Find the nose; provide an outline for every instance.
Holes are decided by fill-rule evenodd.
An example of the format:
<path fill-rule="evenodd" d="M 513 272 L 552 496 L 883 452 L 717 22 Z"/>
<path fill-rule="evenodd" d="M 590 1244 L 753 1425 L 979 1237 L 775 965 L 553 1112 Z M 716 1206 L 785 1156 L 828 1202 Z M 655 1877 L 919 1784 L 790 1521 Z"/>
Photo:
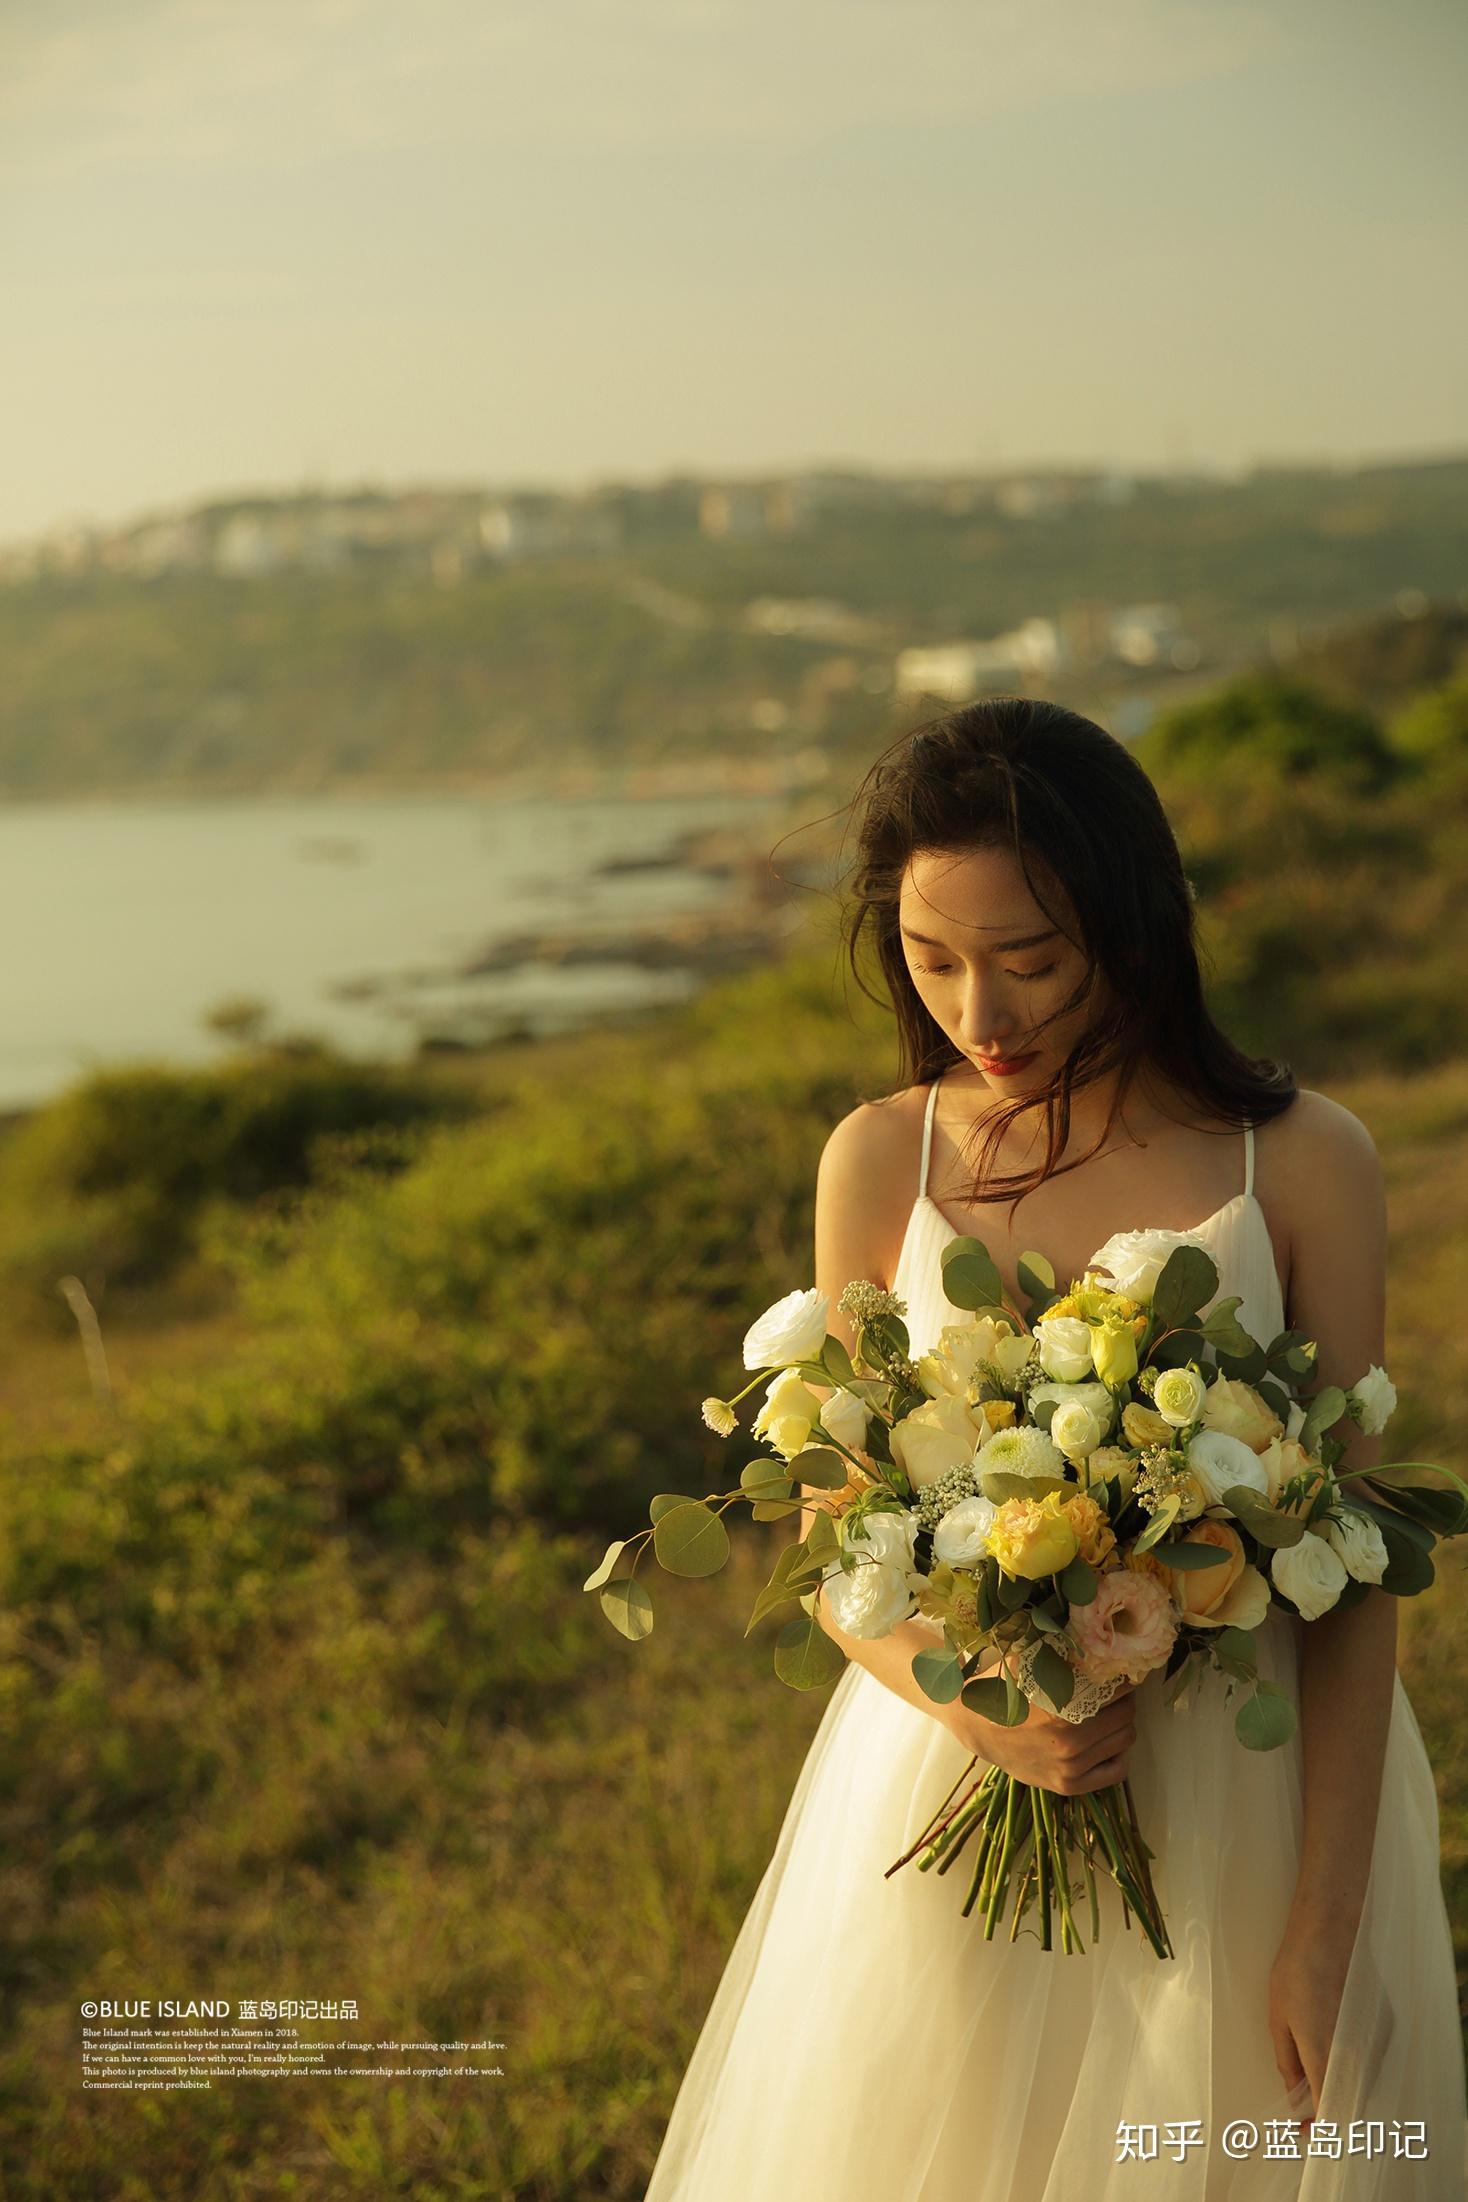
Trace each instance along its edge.
<path fill-rule="evenodd" d="M 1022 1039 L 1022 1033 L 1012 1013 L 1006 1011 L 1000 998 L 1001 983 L 976 970 L 970 976 L 965 989 L 960 1020 L 960 1044 L 966 1051 L 1000 1055 L 1012 1050 Z"/>

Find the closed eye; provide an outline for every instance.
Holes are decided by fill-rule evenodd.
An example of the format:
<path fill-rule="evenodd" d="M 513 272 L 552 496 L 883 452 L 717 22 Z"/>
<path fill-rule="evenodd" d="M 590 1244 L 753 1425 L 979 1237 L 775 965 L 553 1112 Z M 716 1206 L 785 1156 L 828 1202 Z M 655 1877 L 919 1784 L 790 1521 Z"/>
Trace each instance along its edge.
<path fill-rule="evenodd" d="M 1023 972 L 1006 969 L 1006 974 L 1021 980 L 1035 980 L 1051 974 L 1058 966 L 1055 961 L 1048 965 L 1031 972 Z M 952 967 L 945 965 L 941 966 L 929 965 L 917 965 L 913 967 L 925 975 L 943 975 Z"/>

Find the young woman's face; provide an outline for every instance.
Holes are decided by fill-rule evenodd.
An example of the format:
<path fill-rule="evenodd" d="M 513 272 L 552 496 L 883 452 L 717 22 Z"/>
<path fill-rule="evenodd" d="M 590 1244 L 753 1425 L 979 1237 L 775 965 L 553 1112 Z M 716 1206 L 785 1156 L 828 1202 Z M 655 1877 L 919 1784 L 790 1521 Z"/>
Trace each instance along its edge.
<path fill-rule="evenodd" d="M 1086 957 L 1035 901 L 1015 853 L 1007 847 L 964 850 L 921 850 L 910 859 L 898 902 L 902 945 L 915 990 L 940 1028 L 1002 1098 L 1045 1084 L 1087 1025 L 1092 1011 L 1084 1001 L 1041 1032 L 1037 1028 L 1065 1002 L 1085 976 Z"/>

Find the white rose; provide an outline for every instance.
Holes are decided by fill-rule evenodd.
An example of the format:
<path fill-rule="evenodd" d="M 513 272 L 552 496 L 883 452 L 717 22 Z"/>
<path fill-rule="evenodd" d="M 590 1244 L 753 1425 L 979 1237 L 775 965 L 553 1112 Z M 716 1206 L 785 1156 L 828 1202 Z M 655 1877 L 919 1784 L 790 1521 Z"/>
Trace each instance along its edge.
<path fill-rule="evenodd" d="M 1205 1495 L 1205 1504 L 1223 1506 L 1225 1492 L 1232 1486 L 1242 1484 L 1257 1492 L 1262 1499 L 1269 1499 L 1269 1479 L 1264 1463 L 1243 1441 L 1220 1431 L 1202 1430 L 1195 1435 L 1186 1448 L 1186 1460 Z"/>
<path fill-rule="evenodd" d="M 822 1578 L 826 1602 L 838 1628 L 852 1637 L 865 1639 L 883 1636 L 908 1615 L 913 1603 L 908 1577 L 912 1564 L 916 1519 L 912 1513 L 883 1510 L 865 1515 L 865 1538 L 842 1539 L 846 1549 L 858 1555 L 856 1565 L 847 1573 L 834 1564 Z"/>
<path fill-rule="evenodd" d="M 925 1401 L 892 1427 L 889 1445 L 895 1464 L 903 1470 L 913 1490 L 921 1490 L 955 1468 L 971 1463 L 988 1426 L 979 1427 L 963 1399 L 950 1395 Z"/>
<path fill-rule="evenodd" d="M 1351 1577 L 1373 1584 L 1379 1583 L 1388 1564 L 1389 1556 L 1379 1528 L 1373 1519 L 1348 1511 L 1326 1517 L 1326 1537 Z"/>
<path fill-rule="evenodd" d="M 980 1494 L 961 1499 L 942 1516 L 933 1535 L 933 1551 L 936 1559 L 954 1567 L 970 1567 L 985 1556 L 987 1532 L 996 1512 L 994 1502 Z"/>
<path fill-rule="evenodd" d="M 1104 1434 L 1101 1418 L 1084 1401 L 1072 1399 L 1057 1406 L 1048 1428 L 1052 1441 L 1070 1461 L 1082 1461 L 1100 1445 Z"/>
<path fill-rule="evenodd" d="M 1356 1401 L 1361 1411 L 1361 1427 L 1364 1434 L 1373 1435 L 1381 1431 L 1397 1406 L 1397 1391 L 1383 1368 L 1373 1363 L 1365 1375 L 1352 1387 L 1347 1396 L 1349 1401 Z"/>
<path fill-rule="evenodd" d="M 1293 1603 L 1307 1621 L 1317 1618 L 1335 1605 L 1349 1578 L 1346 1566 L 1326 1538 L 1308 1529 L 1296 1544 L 1275 1549 L 1270 1564 L 1274 1583 Z"/>
<path fill-rule="evenodd" d="M 1041 1364 L 1047 1377 L 1064 1382 L 1080 1382 L 1094 1373 L 1090 1325 L 1078 1317 L 1058 1316 L 1040 1319 L 1033 1328 Z"/>
<path fill-rule="evenodd" d="M 1152 1402 L 1155 1412 L 1175 1428 L 1181 1428 L 1200 1419 L 1207 1396 L 1207 1385 L 1197 1371 L 1186 1368 L 1173 1368 L 1162 1371 L 1155 1380 Z"/>
<path fill-rule="evenodd" d="M 1106 1269 L 1111 1289 L 1150 1305 L 1158 1277 L 1175 1247 L 1180 1244 L 1195 1244 L 1212 1253 L 1206 1242 L 1199 1234 L 1154 1229 L 1116 1233 L 1093 1255 L 1086 1267 Z"/>
<path fill-rule="evenodd" d="M 1297 1400 L 1292 1400 L 1289 1405 L 1286 1421 L 1284 1435 L 1287 1440 L 1295 1440 L 1306 1419 L 1306 1408 Z"/>
<path fill-rule="evenodd" d="M 1056 1381 L 1042 1382 L 1032 1387 L 1027 1396 L 1029 1410 L 1032 1416 L 1038 1403 L 1049 1398 L 1055 1400 L 1057 1415 L 1063 1406 L 1074 1403 L 1086 1406 L 1097 1419 L 1103 1436 L 1112 1428 L 1118 1411 L 1115 1398 L 1102 1381 L 1093 1378 L 1079 1383 L 1067 1383 Z"/>
<path fill-rule="evenodd" d="M 798 1370 L 789 1369 L 778 1374 L 767 1387 L 765 1402 L 755 1417 L 752 1426 L 754 1435 L 765 1440 L 786 1459 L 790 1459 L 810 1442 L 812 1430 L 819 1425 L 822 1402 L 805 1383 Z"/>
<path fill-rule="evenodd" d="M 865 1440 L 871 1410 L 861 1397 L 847 1388 L 839 1386 L 821 1406 L 819 1420 L 822 1427 L 841 1444 L 854 1451 L 861 1448 Z"/>
<path fill-rule="evenodd" d="M 818 1358 L 827 1336 L 828 1296 L 812 1288 L 793 1291 L 767 1309 L 747 1331 L 743 1345 L 744 1367 L 750 1371 Z"/>

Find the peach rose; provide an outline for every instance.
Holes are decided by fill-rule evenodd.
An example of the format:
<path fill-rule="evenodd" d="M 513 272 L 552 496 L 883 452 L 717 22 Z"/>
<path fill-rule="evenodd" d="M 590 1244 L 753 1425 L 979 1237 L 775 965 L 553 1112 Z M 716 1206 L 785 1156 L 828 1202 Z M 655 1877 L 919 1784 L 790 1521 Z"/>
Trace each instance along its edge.
<path fill-rule="evenodd" d="M 1248 1629 L 1257 1626 L 1269 1604 L 1269 1588 L 1260 1572 L 1248 1563 L 1239 1533 L 1227 1522 L 1209 1516 L 1195 1521 L 1182 1543 L 1213 1546 L 1227 1555 L 1222 1562 L 1198 1569 L 1166 1568 L 1172 1596 L 1183 1624 L 1219 1628 L 1230 1625 Z"/>

